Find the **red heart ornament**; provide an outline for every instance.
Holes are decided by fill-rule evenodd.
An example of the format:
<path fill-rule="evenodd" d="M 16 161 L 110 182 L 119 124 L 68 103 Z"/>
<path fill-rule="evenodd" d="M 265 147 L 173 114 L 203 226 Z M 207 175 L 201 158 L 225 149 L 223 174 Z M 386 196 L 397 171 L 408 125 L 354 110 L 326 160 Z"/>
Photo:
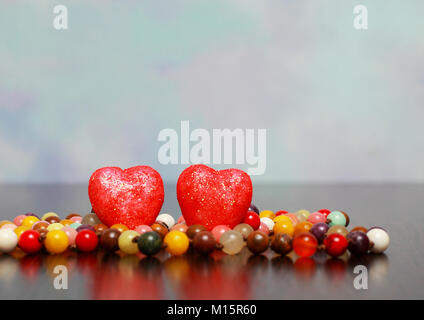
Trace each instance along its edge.
<path fill-rule="evenodd" d="M 106 167 L 96 170 L 92 175 L 89 181 L 88 189 L 89 197 L 93 210 L 101 221 L 109 227 L 114 224 L 121 223 L 132 229 L 141 224 L 150 225 L 154 223 L 156 218 L 160 211 L 164 200 L 164 188 L 162 179 L 159 173 L 149 166 L 136 166 L 123 170 L 117 167 Z"/>
<path fill-rule="evenodd" d="M 248 174 L 241 170 L 235 169 L 230 169 L 217 171 L 205 165 L 192 165 L 183 171 L 180 175 L 177 184 L 177 197 L 182 213 L 187 225 L 200 224 L 204 226 L 209 230 L 218 225 L 227 225 L 232 228 L 243 221 L 251 203 L 252 195 L 252 183 Z"/>

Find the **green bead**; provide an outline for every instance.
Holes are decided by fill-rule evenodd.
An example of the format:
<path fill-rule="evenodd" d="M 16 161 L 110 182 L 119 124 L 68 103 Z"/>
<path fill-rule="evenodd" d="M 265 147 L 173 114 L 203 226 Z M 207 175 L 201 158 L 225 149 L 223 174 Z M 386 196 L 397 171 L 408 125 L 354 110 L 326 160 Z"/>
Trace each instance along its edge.
<path fill-rule="evenodd" d="M 80 225 L 81 227 L 81 224 L 76 222 L 71 224 L 68 226 L 74 229 L 77 229 Z"/>
<path fill-rule="evenodd" d="M 156 232 L 152 231 L 150 232 L 146 232 L 141 235 L 138 240 L 138 247 L 140 251 L 141 252 L 146 255 L 150 256 L 154 255 L 160 251 L 162 244 L 162 239 L 160 235 Z"/>
<path fill-rule="evenodd" d="M 337 225 L 346 226 L 346 218 L 343 213 L 342 213 L 339 211 L 332 211 L 327 217 L 327 219 L 331 220 L 330 224 L 329 225 L 330 227 L 333 226 Z"/>

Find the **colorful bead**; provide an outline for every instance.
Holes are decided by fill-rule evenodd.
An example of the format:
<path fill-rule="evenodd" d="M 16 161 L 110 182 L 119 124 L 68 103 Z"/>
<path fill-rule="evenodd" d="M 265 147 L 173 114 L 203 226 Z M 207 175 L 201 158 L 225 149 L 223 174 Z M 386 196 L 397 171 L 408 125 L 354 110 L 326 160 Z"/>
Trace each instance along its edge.
<path fill-rule="evenodd" d="M 9 224 L 13 224 L 13 222 L 6 220 L 4 220 L 0 222 L 0 227 L 1 229 L 4 225 Z"/>
<path fill-rule="evenodd" d="M 293 225 L 294 226 L 296 226 L 299 222 L 298 218 L 297 217 L 294 213 L 288 213 L 284 215 L 290 218 Z"/>
<path fill-rule="evenodd" d="M 47 227 L 48 232 L 49 231 L 55 230 L 59 230 L 63 228 L 65 228 L 63 227 L 65 226 L 60 223 L 53 223 L 51 224 Z"/>
<path fill-rule="evenodd" d="M 274 224 L 275 224 L 272 219 L 268 218 L 269 217 L 265 217 L 260 219 L 262 224 L 263 223 L 267 225 L 265 226 L 267 226 L 269 230 L 273 230 Z"/>
<path fill-rule="evenodd" d="M 330 227 L 336 225 L 346 226 L 346 219 L 344 215 L 344 214 L 339 211 L 332 211 L 327 217 L 328 220 L 330 220 L 330 224 L 329 222 Z"/>
<path fill-rule="evenodd" d="M 309 232 L 311 229 L 313 225 L 311 222 L 307 221 L 304 221 L 297 224 L 294 230 L 294 236 L 296 236 L 302 233 Z"/>
<path fill-rule="evenodd" d="M 21 226 L 22 222 L 26 217 L 25 215 L 18 215 L 18 216 L 14 218 L 13 223 L 17 226 Z"/>
<path fill-rule="evenodd" d="M 78 229 L 81 225 L 80 223 L 76 222 L 75 222 L 70 225 L 68 226 L 74 229 Z"/>
<path fill-rule="evenodd" d="M 264 252 L 268 249 L 269 243 L 269 236 L 259 231 L 253 231 L 255 232 L 251 232 L 247 238 L 247 246 L 250 251 L 254 254 L 260 254 Z"/>
<path fill-rule="evenodd" d="M 278 215 L 280 216 L 276 216 L 273 220 L 274 223 L 283 222 L 289 222 L 291 223 L 292 221 L 288 216 L 284 215 Z"/>
<path fill-rule="evenodd" d="M 244 223 L 240 223 L 242 224 L 239 224 L 232 229 L 237 232 L 238 232 L 242 235 L 244 240 L 246 240 L 249 235 L 254 231 L 252 227 L 248 224 Z"/>
<path fill-rule="evenodd" d="M 166 213 L 162 213 L 157 216 L 156 221 L 157 221 L 164 223 L 170 230 L 175 224 L 175 220 L 170 214 Z"/>
<path fill-rule="evenodd" d="M 134 230 L 140 234 L 140 235 L 146 232 L 148 232 L 152 231 L 152 228 L 150 226 L 146 225 L 140 225 L 138 226 L 134 229 Z"/>
<path fill-rule="evenodd" d="M 300 209 L 302 210 L 299 210 L 296 212 L 304 216 L 306 220 L 309 216 L 311 214 L 309 213 L 311 212 L 305 209 Z"/>
<path fill-rule="evenodd" d="M 157 232 L 151 231 L 147 231 L 139 236 L 137 244 L 140 252 L 148 256 L 152 256 L 159 252 L 161 248 L 162 244 L 162 238 Z"/>
<path fill-rule="evenodd" d="M 90 230 L 94 232 L 96 231 L 94 227 L 90 225 L 81 225 L 75 230 L 78 232 L 82 231 L 83 230 Z"/>
<path fill-rule="evenodd" d="M 325 209 L 321 209 L 317 211 L 323 214 L 327 217 L 331 212 L 331 210 Z"/>
<path fill-rule="evenodd" d="M 78 233 L 76 230 L 68 226 L 66 227 L 65 225 L 65 227 L 61 229 L 61 230 L 65 232 L 68 238 L 69 246 L 74 246 L 75 244 L 75 239 Z"/>
<path fill-rule="evenodd" d="M 353 254 L 358 256 L 366 254 L 368 251 L 370 246 L 370 242 L 368 237 L 365 232 L 359 231 L 353 231 L 348 234 L 347 237 L 349 243 L 348 246 L 348 250 Z"/>
<path fill-rule="evenodd" d="M 13 230 L 7 229 L 1 229 L 0 232 L 0 252 L 5 253 L 11 252 L 15 249 L 18 242 L 18 238 L 16 234 Z"/>
<path fill-rule="evenodd" d="M 159 222 L 155 222 L 155 223 L 151 225 L 152 230 L 158 233 L 162 238 L 163 239 L 165 237 L 169 230 L 168 229 L 163 223 Z"/>
<path fill-rule="evenodd" d="M 75 223 L 71 220 L 69 219 L 65 219 L 63 220 L 62 220 L 58 223 L 60 223 L 64 226 L 66 227 L 72 225 L 70 224 Z"/>
<path fill-rule="evenodd" d="M 227 254 L 232 255 L 236 254 L 240 252 L 244 246 L 244 240 L 241 234 L 240 233 L 233 230 L 229 230 L 222 234 L 220 238 L 219 243 L 223 246 L 222 251 Z"/>
<path fill-rule="evenodd" d="M 59 217 L 57 216 L 59 215 L 54 212 L 48 212 L 46 213 L 42 216 L 40 220 L 44 220 L 45 222 L 46 218 L 47 218 L 51 216 L 54 216 Z"/>
<path fill-rule="evenodd" d="M 345 226 L 347 227 L 348 226 L 350 222 L 350 218 L 349 217 L 345 211 L 341 211 L 341 210 L 339 211 L 345 216 L 346 222 Z"/>
<path fill-rule="evenodd" d="M 71 213 L 67 215 L 66 218 L 67 219 L 71 220 L 73 217 L 80 217 L 82 216 L 76 213 Z"/>
<path fill-rule="evenodd" d="M 338 233 L 341 234 L 346 237 L 349 232 L 348 231 L 344 226 L 340 225 L 335 225 L 331 227 L 330 227 L 327 232 L 327 236 L 334 233 Z"/>
<path fill-rule="evenodd" d="M 261 219 L 262 218 L 270 218 L 271 220 L 275 218 L 275 215 L 273 211 L 269 210 L 264 210 L 262 211 L 261 211 L 259 215 Z"/>
<path fill-rule="evenodd" d="M 315 212 L 313 213 L 312 213 L 308 216 L 307 221 L 311 222 L 312 224 L 321 223 L 325 223 L 327 219 L 326 216 L 319 212 Z"/>
<path fill-rule="evenodd" d="M 346 238 L 342 235 L 338 233 L 333 233 L 326 237 L 323 242 L 325 249 L 327 253 L 328 254 L 333 257 L 337 257 L 343 254 L 344 254 L 347 249 L 348 245 L 348 242 Z"/>
<path fill-rule="evenodd" d="M 215 226 L 211 231 L 214 236 L 214 237 L 218 243 L 220 241 L 220 237 L 226 232 L 230 230 L 231 230 L 228 226 L 224 225 L 217 225 L 219 226 Z"/>
<path fill-rule="evenodd" d="M 9 223 L 11 224 L 6 224 L 1 227 L 1 229 L 8 229 L 13 231 L 13 230 L 17 228 L 17 226 L 13 223 Z"/>
<path fill-rule="evenodd" d="M 326 236 L 327 231 L 328 233 L 329 227 L 326 223 L 322 222 L 321 222 L 319 223 L 314 224 L 310 230 L 310 231 L 316 238 L 320 244 L 321 244 Z"/>
<path fill-rule="evenodd" d="M 188 236 L 184 233 L 179 231 L 171 231 L 165 236 L 164 241 L 165 245 L 166 243 L 166 250 L 172 255 L 181 255 L 185 253 L 188 249 L 189 245 L 189 240 Z"/>
<path fill-rule="evenodd" d="M 286 234 L 282 233 L 283 234 L 276 234 L 273 238 L 272 242 L 271 243 L 271 249 L 278 254 L 283 255 L 285 255 L 292 251 L 293 247 L 292 246 L 292 237 Z"/>
<path fill-rule="evenodd" d="M 290 236 L 293 236 L 294 232 L 294 228 L 292 223 L 290 219 L 287 217 L 288 220 L 286 221 L 281 221 L 275 224 L 273 228 L 273 230 L 274 234 L 278 234 L 282 233 L 287 234 Z"/>
<path fill-rule="evenodd" d="M 207 231 L 202 231 L 198 233 L 194 236 L 193 243 L 193 247 L 196 252 L 207 255 L 208 254 L 215 250 L 216 246 L 216 242 L 215 238 L 211 232 Z"/>
<path fill-rule="evenodd" d="M 74 216 L 69 219 L 73 221 L 73 222 L 81 224 L 82 220 L 82 217 L 80 216 Z"/>
<path fill-rule="evenodd" d="M 22 221 L 21 225 L 24 226 L 31 228 L 32 228 L 33 224 L 39 221 L 41 221 L 36 217 L 32 216 L 28 216 Z"/>
<path fill-rule="evenodd" d="M 118 243 L 120 250 L 128 254 L 134 254 L 138 252 L 138 247 L 137 242 L 132 241 L 134 238 L 139 236 L 139 234 L 135 231 L 131 230 L 127 230 L 123 232 L 122 232 L 120 236 L 119 235 Z M 120 229 L 115 228 L 118 230 Z"/>
<path fill-rule="evenodd" d="M 390 238 L 388 234 L 384 229 L 377 227 L 373 227 L 368 230 L 367 235 L 369 239 L 371 245 L 370 249 L 372 253 L 383 253 L 389 246 L 390 242 Z"/>
<path fill-rule="evenodd" d="M 48 231 L 48 232 L 44 241 L 44 245 L 47 251 L 53 254 L 58 254 L 62 253 L 67 250 L 69 244 L 69 240 L 66 234 L 63 230 L 51 230 L 53 231 Z"/>
<path fill-rule="evenodd" d="M 188 230 L 188 226 L 184 223 L 177 223 L 179 224 L 175 224 L 171 229 L 172 230 L 170 231 L 175 230 L 183 232 L 186 232 Z"/>
<path fill-rule="evenodd" d="M 119 250 L 119 245 L 118 241 L 121 234 L 121 232 L 117 229 L 107 229 L 101 234 L 100 241 L 100 246 L 105 250 L 109 252 L 114 252 L 118 250 Z"/>
<path fill-rule="evenodd" d="M 28 230 L 24 232 L 23 232 L 19 238 L 18 244 L 21 249 L 26 253 L 32 254 L 37 252 L 42 249 L 42 244 L 40 240 L 40 234 L 36 231 L 32 230 Z"/>
<path fill-rule="evenodd" d="M 252 230 L 257 230 L 259 227 L 261 222 L 260 219 L 259 215 L 256 212 L 252 211 L 248 211 L 244 220 L 244 224 L 245 223 L 249 225 L 254 229 Z"/>
<path fill-rule="evenodd" d="M 296 236 L 293 240 L 293 248 L 296 254 L 300 257 L 311 257 L 316 251 L 318 244 L 318 242 L 314 235 L 308 232 L 304 232 Z"/>
<path fill-rule="evenodd" d="M 89 225 L 94 226 L 101 223 L 100 219 L 97 216 L 97 215 L 93 213 L 88 213 L 90 214 L 85 215 L 81 222 L 81 224 Z"/>
<path fill-rule="evenodd" d="M 285 215 L 290 212 L 287 211 L 285 210 L 280 210 L 276 212 L 275 213 L 275 217 L 282 215 Z"/>
<path fill-rule="evenodd" d="M 252 203 L 249 208 L 249 211 L 252 211 L 258 214 L 259 214 L 259 209 Z"/>
<path fill-rule="evenodd" d="M 94 226 L 94 227 L 96 234 L 101 235 L 104 231 L 108 229 L 108 227 L 104 224 L 101 223 Z"/>
<path fill-rule="evenodd" d="M 30 228 L 25 226 L 21 226 L 17 227 L 17 228 L 13 230 L 17 236 L 18 238 L 19 240 L 19 238 L 22 234 L 24 232 L 28 230 L 30 230 Z"/>
<path fill-rule="evenodd" d="M 269 235 L 270 231 L 267 225 L 268 224 L 266 224 L 263 222 L 261 222 L 260 226 L 257 231 L 263 232 L 264 234 Z"/>
<path fill-rule="evenodd" d="M 97 248 L 98 242 L 98 238 L 95 232 L 91 230 L 86 229 L 79 232 L 78 233 L 75 239 L 75 244 L 78 249 L 79 250 L 83 252 L 89 252 L 93 251 Z"/>
<path fill-rule="evenodd" d="M 119 230 L 122 233 L 130 229 L 125 225 L 123 224 L 114 224 L 109 228 L 113 229 L 112 228 Z"/>
<path fill-rule="evenodd" d="M 307 216 L 306 218 L 305 215 L 301 213 L 297 212 L 293 214 L 296 216 L 296 217 L 298 221 L 298 223 L 302 222 L 307 220 Z"/>
<path fill-rule="evenodd" d="M 61 219 L 57 216 L 48 216 L 47 218 L 42 221 L 45 221 L 49 223 L 49 224 L 60 223 Z"/>
<path fill-rule="evenodd" d="M 367 233 L 368 230 L 366 230 L 368 229 L 362 226 L 359 226 L 352 228 L 353 229 L 349 232 L 360 231 L 366 233 Z"/>

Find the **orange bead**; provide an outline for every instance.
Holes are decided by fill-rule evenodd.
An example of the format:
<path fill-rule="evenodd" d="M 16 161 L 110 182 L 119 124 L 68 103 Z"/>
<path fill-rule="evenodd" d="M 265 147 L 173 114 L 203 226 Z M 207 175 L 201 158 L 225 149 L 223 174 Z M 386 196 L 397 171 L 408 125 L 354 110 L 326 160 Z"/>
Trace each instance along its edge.
<path fill-rule="evenodd" d="M 181 255 L 185 253 L 188 249 L 189 247 L 189 240 L 186 234 L 180 231 L 174 230 L 166 234 L 165 239 L 164 237 L 164 242 L 166 245 L 166 250 L 172 255 Z"/>
<path fill-rule="evenodd" d="M 69 240 L 67 235 L 64 231 L 60 230 L 52 230 L 47 233 L 46 238 L 44 242 L 45 248 L 46 248 L 48 252 L 55 254 L 59 254 L 65 251 L 67 248 L 69 244 Z"/>
<path fill-rule="evenodd" d="M 293 248 L 296 254 L 301 257 L 308 257 L 312 256 L 315 252 L 317 248 L 318 244 L 318 242 L 314 235 L 308 232 L 304 232 L 306 233 L 301 233 L 294 238 L 293 243 Z"/>
<path fill-rule="evenodd" d="M 301 233 L 305 232 L 309 232 L 313 225 L 312 223 L 307 221 L 303 221 L 303 222 L 298 223 L 294 229 L 294 236 L 296 236 L 300 234 Z"/>
<path fill-rule="evenodd" d="M 70 225 L 74 223 L 75 222 L 69 219 L 63 219 L 65 220 L 61 220 L 60 222 L 64 227 L 65 225 L 65 227 Z"/>
<path fill-rule="evenodd" d="M 110 229 L 114 228 L 115 229 L 119 230 L 122 234 L 125 231 L 129 230 L 129 229 L 126 225 L 122 224 L 115 224 L 111 226 Z"/>

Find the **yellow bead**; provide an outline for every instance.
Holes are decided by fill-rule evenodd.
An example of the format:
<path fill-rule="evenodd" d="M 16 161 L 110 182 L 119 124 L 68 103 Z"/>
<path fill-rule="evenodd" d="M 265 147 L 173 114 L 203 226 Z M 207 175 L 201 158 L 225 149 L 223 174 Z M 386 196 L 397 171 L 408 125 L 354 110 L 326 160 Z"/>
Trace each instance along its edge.
<path fill-rule="evenodd" d="M 273 211 L 269 210 L 265 210 L 261 211 L 259 215 L 261 219 L 266 217 L 272 219 L 270 220 L 274 219 L 275 215 Z"/>
<path fill-rule="evenodd" d="M 51 216 L 54 216 L 59 217 L 58 214 L 57 214 L 54 212 L 48 212 L 44 214 L 41 218 L 41 220 L 45 220 L 47 218 Z"/>
<path fill-rule="evenodd" d="M 30 230 L 30 228 L 26 226 L 20 226 L 18 227 L 13 230 L 17 236 L 18 238 L 19 239 L 22 233 L 28 230 Z"/>
<path fill-rule="evenodd" d="M 66 227 L 67 226 L 68 226 L 74 223 L 74 221 L 67 219 L 63 219 L 65 220 L 60 221 L 61 224 Z"/>
<path fill-rule="evenodd" d="M 283 222 L 291 222 L 292 224 L 292 221 L 288 216 L 284 215 L 280 215 L 278 216 L 273 219 L 274 223 Z"/>
<path fill-rule="evenodd" d="M 31 228 L 32 228 L 32 225 L 36 222 L 40 221 L 37 217 L 31 216 L 29 216 L 25 218 L 22 222 L 21 226 L 25 226 Z"/>
<path fill-rule="evenodd" d="M 115 229 L 119 230 L 122 233 L 130 229 L 125 225 L 123 224 L 115 224 L 111 226 L 110 229 L 114 228 Z"/>
<path fill-rule="evenodd" d="M 290 221 L 281 221 L 277 223 L 274 226 L 273 230 L 274 234 L 286 234 L 290 236 L 293 236 L 294 232 L 294 227 L 292 222 Z"/>
<path fill-rule="evenodd" d="M 138 246 L 137 242 L 134 242 L 133 239 L 138 236 L 139 236 L 139 233 L 135 231 L 131 230 L 127 230 L 127 231 L 122 232 L 118 239 L 118 244 L 121 251 L 128 254 L 136 254 L 138 251 Z"/>
<path fill-rule="evenodd" d="M 47 230 L 49 231 L 56 230 L 60 230 L 65 227 L 64 226 L 64 225 L 60 223 L 55 223 L 48 225 Z"/>
<path fill-rule="evenodd" d="M 166 245 L 166 249 L 171 255 L 175 255 L 175 256 L 184 254 L 188 249 L 189 245 L 189 240 L 186 234 L 180 231 L 174 230 L 166 234 L 165 239 L 164 237 L 164 242 Z"/>
<path fill-rule="evenodd" d="M 306 220 L 309 216 L 311 214 L 309 213 L 311 212 L 305 209 L 300 209 L 302 210 L 298 210 L 297 213 L 305 217 Z"/>
<path fill-rule="evenodd" d="M 46 238 L 44 242 L 44 245 L 48 252 L 55 254 L 59 254 L 63 252 L 67 249 L 69 244 L 69 240 L 66 233 L 64 231 L 60 230 L 52 230 L 47 233 Z"/>
<path fill-rule="evenodd" d="M 6 220 L 2 220 L 0 223 L 0 228 L 4 225 L 9 224 L 13 224 L 13 222 Z"/>

